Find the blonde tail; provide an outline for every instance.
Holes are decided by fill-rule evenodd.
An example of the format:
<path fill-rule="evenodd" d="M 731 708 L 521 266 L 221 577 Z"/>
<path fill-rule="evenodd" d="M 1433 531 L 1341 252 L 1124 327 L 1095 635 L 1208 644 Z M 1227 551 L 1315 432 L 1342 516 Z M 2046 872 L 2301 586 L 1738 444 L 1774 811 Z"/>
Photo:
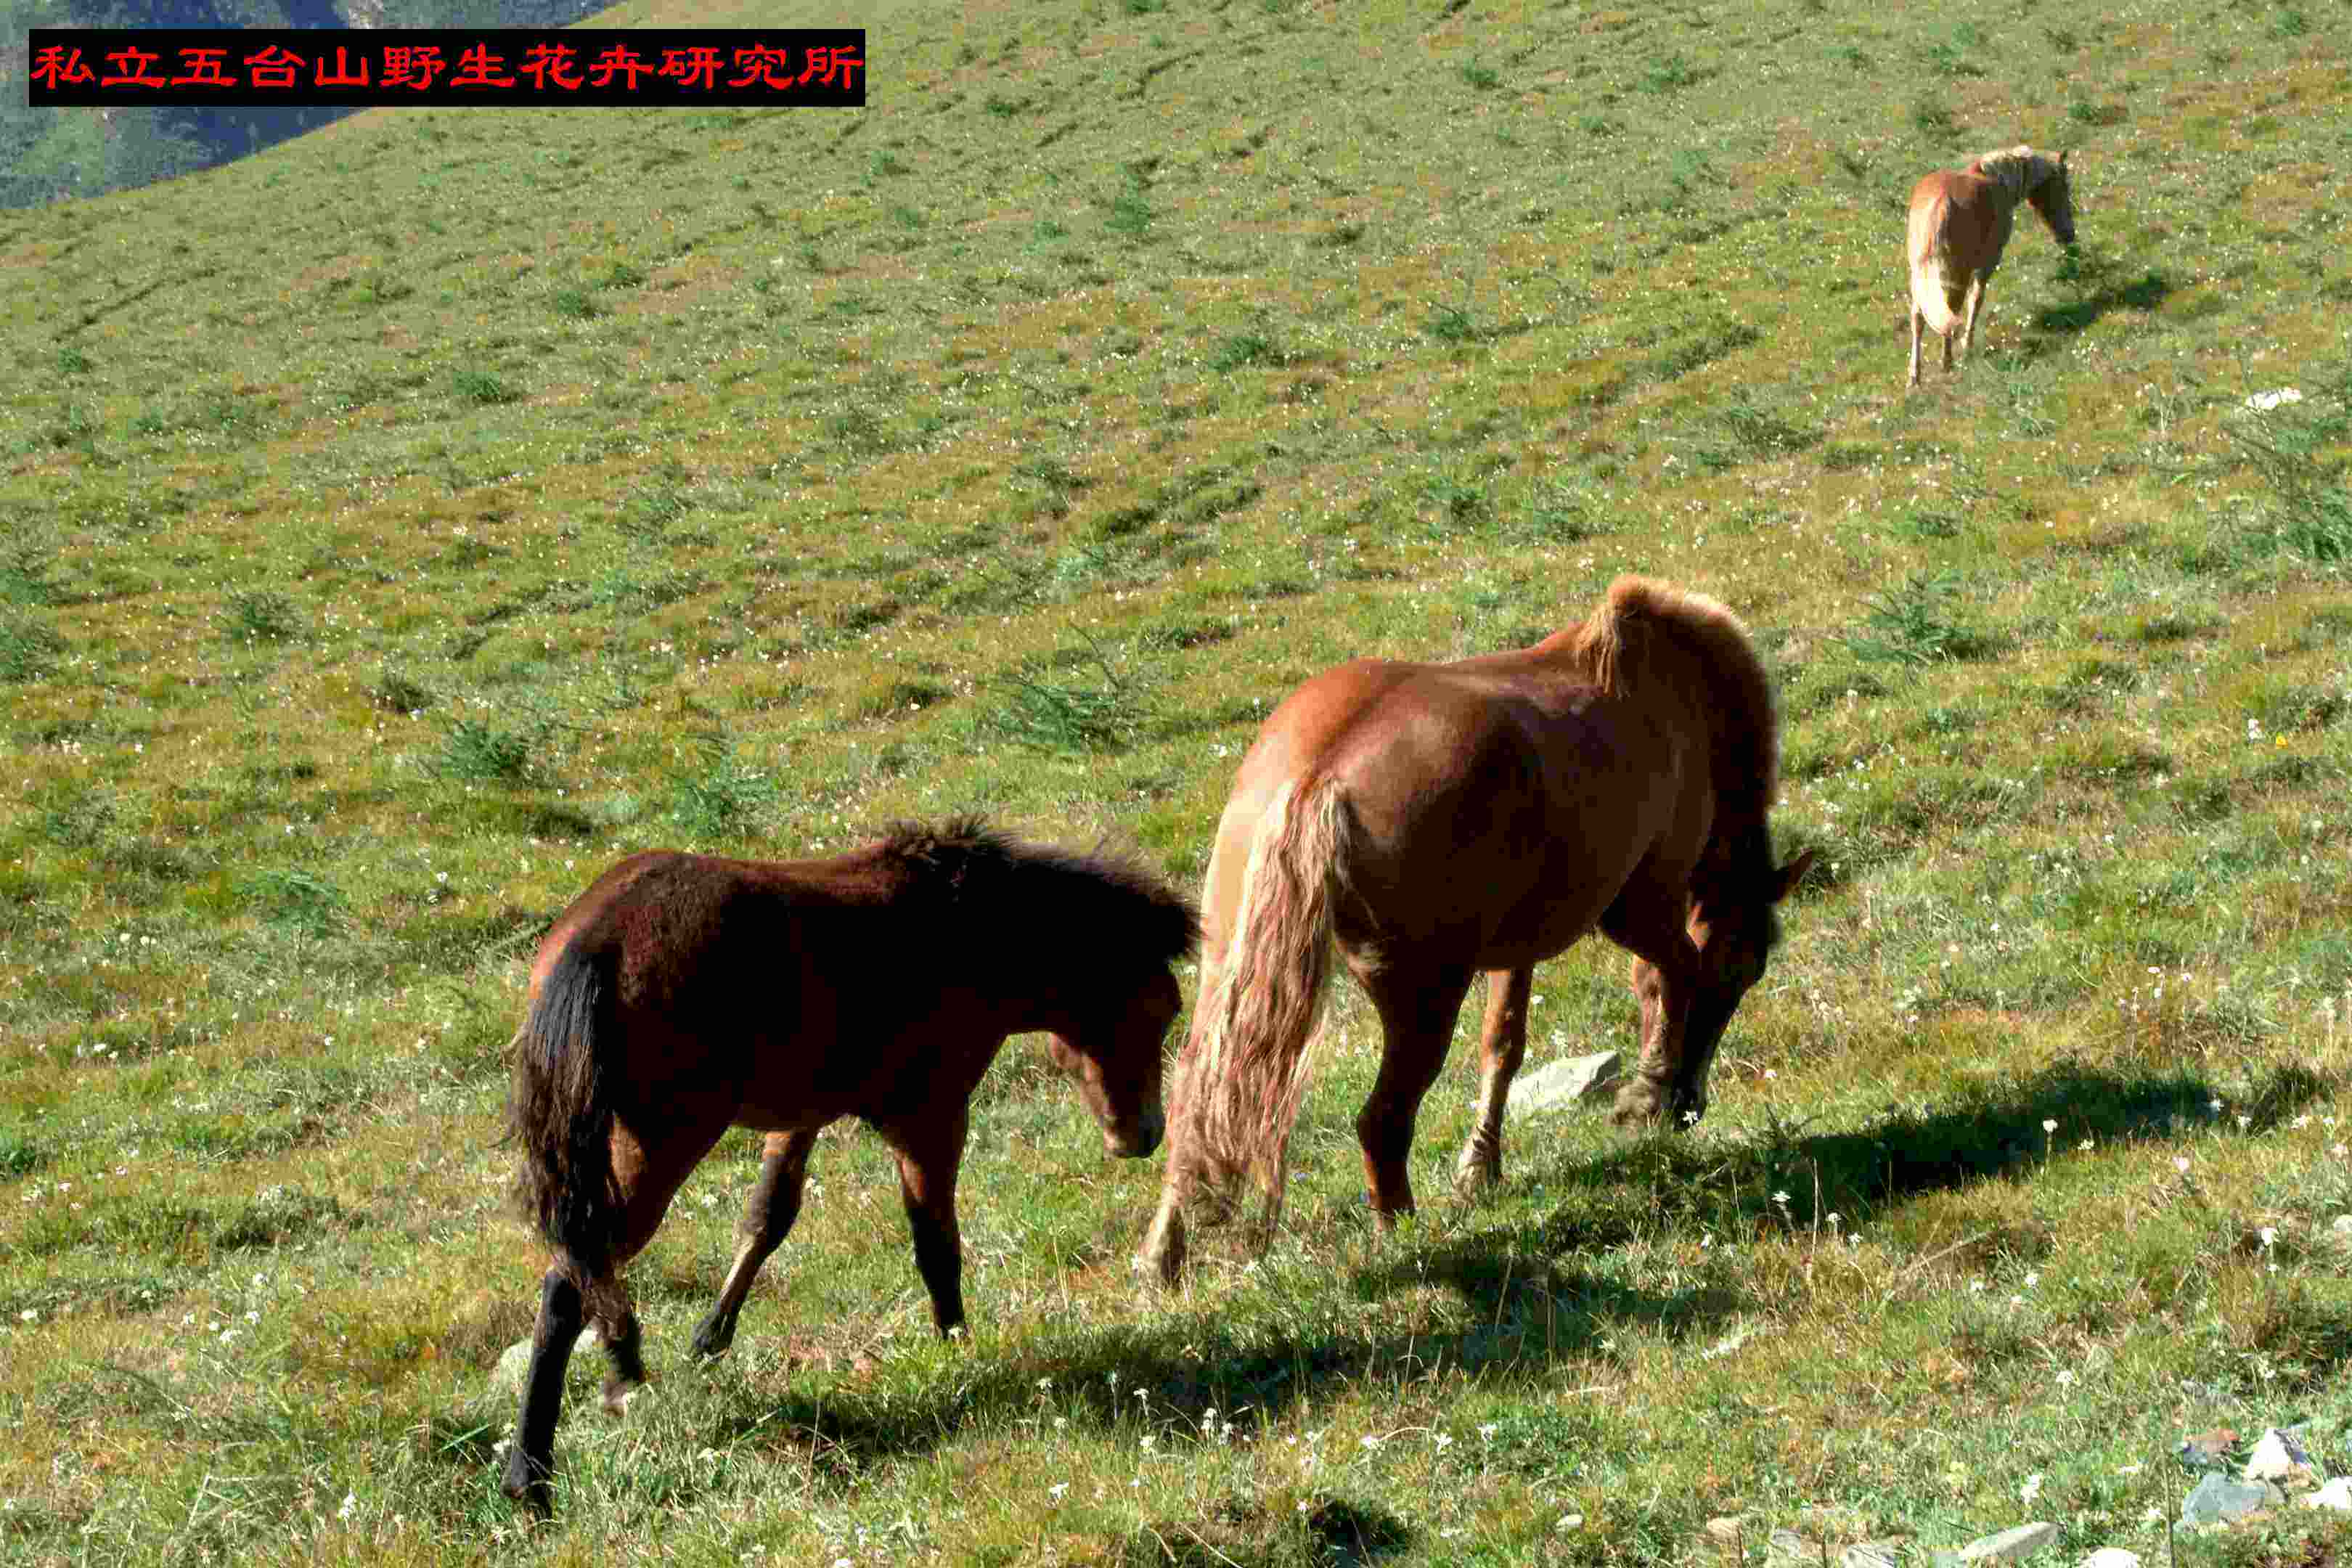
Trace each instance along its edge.
<path fill-rule="evenodd" d="M 1909 290 L 1913 305 L 1931 331 L 1940 335 L 1948 334 L 1957 318 L 1950 303 L 1947 269 L 1948 242 L 1946 232 L 1951 209 L 1950 198 L 1940 195 L 1928 205 L 1912 209 L 1907 221 L 1907 248 L 1909 258 Z"/>
<path fill-rule="evenodd" d="M 1266 1194 L 1265 1226 L 1270 1234 L 1280 1210 L 1286 1143 L 1310 1076 L 1311 1049 L 1330 977 L 1335 894 L 1342 884 L 1354 818 L 1336 781 L 1285 784 L 1258 823 L 1243 879 L 1239 906 L 1215 985 L 1196 1023 L 1187 1085 L 1179 1107 L 1187 1173 L 1223 1192 L 1243 1172 L 1255 1168 Z"/>

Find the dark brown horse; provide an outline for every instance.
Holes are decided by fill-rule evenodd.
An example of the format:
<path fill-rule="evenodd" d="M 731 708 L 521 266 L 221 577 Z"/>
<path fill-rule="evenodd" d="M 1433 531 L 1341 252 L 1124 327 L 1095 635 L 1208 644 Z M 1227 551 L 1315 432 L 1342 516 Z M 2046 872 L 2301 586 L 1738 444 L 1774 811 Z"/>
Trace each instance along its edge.
<path fill-rule="evenodd" d="M 973 1089 L 1010 1033 L 1050 1030 L 1052 1058 L 1073 1074 L 1114 1155 L 1148 1156 L 1161 1140 L 1162 1042 L 1181 1005 L 1173 966 L 1195 947 L 1198 920 L 1189 900 L 1130 861 L 1025 846 L 966 819 L 934 831 L 905 826 L 879 844 L 832 859 L 762 863 L 658 851 L 631 856 L 610 869 L 559 917 L 536 955 L 526 1018 L 514 1040 L 510 1121 L 522 1151 L 517 1196 L 552 1247 L 504 1489 L 542 1510 L 549 1507 L 552 1442 L 569 1355 L 584 1323 L 599 1325 L 611 1360 L 604 1403 L 615 1412 L 645 1377 L 638 1323 L 618 1271 L 652 1237 L 677 1189 L 731 1124 L 767 1131 L 762 1170 L 721 1295 L 693 1341 L 704 1355 L 724 1350 L 756 1273 L 795 1221 L 811 1148 L 821 1128 L 845 1115 L 864 1118 L 896 1152 L 918 1267 L 942 1335 L 964 1321 L 954 1194 Z"/>
<path fill-rule="evenodd" d="M 1989 281 L 2011 235 L 2017 205 L 2028 202 L 2063 246 L 2075 243 L 2075 230 L 2067 154 L 2063 151 L 2055 159 L 2024 145 L 1987 153 L 1962 169 L 1932 172 L 1918 181 L 1911 195 L 1906 222 L 1911 343 L 1907 387 L 1920 381 L 1923 329 L 1938 334 L 1943 371 L 1954 369 L 1953 336 L 1963 336 L 1963 360 L 1973 354 L 1977 327 Z"/>
<path fill-rule="evenodd" d="M 1459 1187 L 1499 1179 L 1504 1104 L 1523 1056 L 1531 969 L 1596 928 L 1630 951 L 1642 1019 L 1640 1060 L 1614 1109 L 1620 1122 L 1695 1121 L 1706 1108 L 1706 1075 L 1722 1033 L 1778 937 L 1775 906 L 1803 875 L 1811 852 L 1776 866 L 1767 820 L 1777 788 L 1778 730 L 1768 678 L 1738 620 L 1716 601 L 1642 577 L 1622 577 L 1591 618 L 1529 648 L 1444 665 L 1360 659 L 1309 679 L 1269 715 L 1244 762 L 1218 831 L 1204 897 L 1205 954 L 1192 1027 L 1178 1063 L 1164 1197 L 1137 1262 L 1173 1284 L 1183 1264 L 1183 1209 L 1203 1185 L 1222 1195 L 1252 1167 L 1265 1189 L 1267 1234 L 1278 1217 L 1286 1141 L 1307 1082 L 1307 1053 L 1336 948 L 1370 995 L 1384 1030 L 1382 1066 L 1356 1124 L 1379 1226 L 1414 1207 L 1405 1165 L 1418 1105 L 1444 1063 L 1456 1016 L 1475 974 L 1488 974 L 1479 1121 L 1457 1164 Z"/>

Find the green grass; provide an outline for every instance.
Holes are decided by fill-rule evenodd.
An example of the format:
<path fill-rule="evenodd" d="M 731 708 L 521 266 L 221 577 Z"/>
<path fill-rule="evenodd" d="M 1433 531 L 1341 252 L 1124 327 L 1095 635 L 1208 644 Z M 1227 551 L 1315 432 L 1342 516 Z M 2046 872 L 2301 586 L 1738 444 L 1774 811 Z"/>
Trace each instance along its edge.
<path fill-rule="evenodd" d="M 2032 1516 L 2061 1523 L 2063 1562 L 2109 1542 L 2185 1564 L 2337 1563 L 2345 1536 L 2306 1511 L 2169 1545 L 2145 1511 L 2178 1506 L 2167 1454 L 2186 1432 L 2306 1417 L 2328 1468 L 2352 1469 L 2352 1289 L 2334 1220 L 2352 1208 L 2347 454 L 2352 282 L 2322 172 L 2341 166 L 2352 87 L 2321 8 L 1849 14 L 1811 1 L 1656 7 L 902 3 L 869 19 L 889 77 L 859 116 L 374 111 L 196 178 L 13 216 L 1 251 L 0 436 L 0 1560 L 1331 1564 L 1715 1562 L 1705 1523 L 1942 1548 Z M 1160 1163 L 1114 1164 L 1034 1042 L 1014 1042 L 976 1101 L 962 1204 L 972 1337 L 932 1342 L 886 1151 L 851 1126 L 825 1138 L 807 1209 L 719 1365 L 690 1366 L 684 1341 L 720 1279 L 758 1145 L 732 1134 L 634 1269 L 657 1384 L 619 1424 L 598 1412 L 585 1353 L 561 1434 L 558 1521 L 530 1527 L 494 1495 L 498 1355 L 528 1331 L 541 1254 L 503 1207 L 502 1060 L 537 935 L 614 858 L 657 844 L 770 857 L 835 851 L 893 819 L 975 809 L 1064 843 L 1112 834 L 1195 886 L 1241 750 L 1286 690 L 1341 658 L 1465 657 L 1559 626 L 1627 569 L 1693 583 L 1742 613 L 1779 680 L 1786 722 L 1780 841 L 1824 854 L 1722 1051 L 1708 1120 L 1685 1139 L 1623 1142 L 1586 1113 L 1511 1130 L 1507 1186 L 1475 1206 L 1441 1195 L 1468 1122 L 1468 1036 L 1422 1117 L 1419 1220 L 1381 1241 L 1362 1208 L 1351 1121 L 1376 1069 L 1373 1020 L 1349 988 L 1297 1135 L 1286 1229 L 1254 1268 L 1212 1239 L 1172 1300 L 1128 1275 Z M 2020 225 L 1968 366 L 1903 395 L 1901 198 L 1921 171 L 2018 139 L 2074 149 L 2081 245 Z M 1595 944 L 1538 973 L 1535 1060 L 1630 1040 L 1622 956 Z M 698 26 L 823 19 L 718 8 Z"/>

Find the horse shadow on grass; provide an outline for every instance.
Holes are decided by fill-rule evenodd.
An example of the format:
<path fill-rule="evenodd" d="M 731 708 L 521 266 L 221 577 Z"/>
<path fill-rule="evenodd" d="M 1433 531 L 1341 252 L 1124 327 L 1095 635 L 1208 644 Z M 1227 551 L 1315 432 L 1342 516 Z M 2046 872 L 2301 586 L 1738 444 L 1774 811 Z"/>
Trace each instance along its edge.
<path fill-rule="evenodd" d="M 2036 334 L 2069 336 L 2084 331 L 2110 311 L 2121 309 L 2147 312 L 2158 309 L 2174 291 L 2173 283 L 2162 273 L 2153 269 L 2130 281 L 2105 281 L 2106 267 L 2085 262 L 2075 280 L 2093 283 L 2096 287 L 2064 303 L 2042 308 L 2034 312 L 2031 323 Z"/>
<path fill-rule="evenodd" d="M 2165 1142 L 2188 1131 L 2243 1125 L 2246 1136 L 2275 1130 L 2330 1090 L 2326 1079 L 2299 1066 L 2275 1066 L 2217 1114 L 2218 1089 L 2195 1070 L 2120 1074 L 2063 1062 L 2011 1084 L 1963 1087 L 1927 1108 L 1897 1110 L 1866 1131 L 1808 1134 L 1778 1120 L 1729 1144 L 1654 1134 L 1592 1154 L 1545 1163 L 1538 1137 L 1520 1136 L 1522 1173 L 1565 1196 L 1540 1217 L 1488 1224 L 1457 1206 L 1381 1244 L 1339 1279 L 1362 1301 L 1436 1286 L 1459 1297 L 1466 1328 L 1332 1335 L 1315 1331 L 1315 1315 L 1258 1306 L 1228 1317 L 1203 1310 L 1030 1339 L 1019 1349 L 912 1389 L 893 1379 L 804 1381 L 784 1400 L 740 1382 L 722 1388 L 698 1440 L 721 1450 L 743 1443 L 797 1450 L 819 1478 L 844 1486 L 891 1460 L 929 1453 L 964 1431 L 998 1431 L 1060 1418 L 1077 1429 L 1176 1446 L 1213 1441 L 1217 1423 L 1244 1413 L 1272 1421 L 1372 1380 L 1412 1381 L 1442 1369 L 1475 1373 L 1488 1384 L 1552 1388 L 1561 1364 L 1612 1355 L 1612 1335 L 1629 1322 L 1700 1346 L 1752 1307 L 1736 1286 L 1706 1282 L 1654 1291 L 1582 1268 L 1577 1258 L 1661 1233 L 1728 1237 L 1819 1226 L 1833 1211 L 1848 1228 L 1880 1224 L 1913 1199 L 1990 1180 L 2015 1179 L 2089 1138 L 2101 1146 Z M 1415 1528 L 1363 1499 L 1333 1499 L 1304 1515 L 1258 1518 L 1259 1500 L 1236 1496 L 1192 1519 L 1155 1521 L 1136 1537 L 1152 1562 L 1189 1538 L 1240 1564 L 1297 1561 L 1300 1549 L 1370 1563 L 1407 1549 Z M 2047 1238 L 1986 1234 L 1958 1265 L 1977 1268 Z M 673 1362 L 668 1377 L 702 1375 Z M 746 1331 L 783 1332 L 779 1321 Z"/>
<path fill-rule="evenodd" d="M 2188 1071 L 2119 1074 L 2062 1062 L 2007 1086 L 1969 1086 L 1918 1110 L 1898 1110 L 1866 1131 L 1812 1134 L 1774 1121 L 1729 1149 L 1660 1134 L 1601 1153 L 1535 1168 L 1538 1180 L 1569 1194 L 1541 1221 L 1468 1234 L 1440 1249 L 1361 1272 L 1356 1288 L 1370 1294 L 1443 1281 L 1483 1321 L 1528 1328 L 1532 1312 L 1558 1313 L 1550 1294 L 1564 1288 L 1552 1258 L 1608 1249 L 1658 1232 L 1729 1237 L 1774 1230 L 1848 1231 L 1882 1223 L 1915 1198 L 1985 1181 L 2013 1179 L 2090 1140 L 2096 1146 L 2168 1142 L 2187 1130 L 2243 1124 L 2242 1136 L 2273 1131 L 2330 1091 L 2326 1079 L 2297 1064 L 2274 1065 L 2256 1080 L 2252 1094 L 2229 1103 L 2202 1074 Z M 1738 1304 L 1711 1300 L 1704 1290 L 1643 1303 L 1624 1300 L 1613 1287 L 1569 1279 L 1567 1304 L 1578 1313 L 1651 1321 L 1675 1337 L 1696 1337 L 1727 1322 Z M 2043 1237 L 1992 1232 L 1968 1240 L 1962 1263 L 1982 1265 L 2009 1251 L 2039 1249 Z M 1563 1352 L 1588 1353 L 1596 1338 L 1585 1326 Z"/>

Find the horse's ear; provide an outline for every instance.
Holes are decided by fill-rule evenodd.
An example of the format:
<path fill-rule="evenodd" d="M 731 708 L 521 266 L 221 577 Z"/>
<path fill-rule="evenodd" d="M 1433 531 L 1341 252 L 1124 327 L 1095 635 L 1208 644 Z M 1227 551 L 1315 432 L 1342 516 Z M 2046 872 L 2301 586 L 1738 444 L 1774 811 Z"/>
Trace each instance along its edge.
<path fill-rule="evenodd" d="M 1776 885 L 1771 900 L 1776 903 L 1785 899 L 1803 879 L 1816 858 L 1817 848 L 1809 846 L 1780 868 L 1776 874 Z"/>

